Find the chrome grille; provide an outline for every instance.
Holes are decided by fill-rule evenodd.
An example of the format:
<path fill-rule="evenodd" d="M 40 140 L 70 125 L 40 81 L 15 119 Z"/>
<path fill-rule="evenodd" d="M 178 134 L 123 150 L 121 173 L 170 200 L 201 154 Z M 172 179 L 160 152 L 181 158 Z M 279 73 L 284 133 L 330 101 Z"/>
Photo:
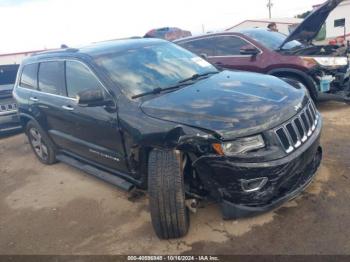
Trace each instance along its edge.
<path fill-rule="evenodd" d="M 298 115 L 293 118 L 282 126 L 276 129 L 275 132 L 280 142 L 286 153 L 290 153 L 299 147 L 308 140 L 308 138 L 312 135 L 315 130 L 319 120 L 319 116 L 313 102 L 310 102 L 302 111 L 298 113 Z"/>
<path fill-rule="evenodd" d="M 11 103 L 9 104 L 0 104 L 0 115 L 3 114 L 4 114 L 18 110 L 17 109 L 17 104 L 15 103 Z"/>

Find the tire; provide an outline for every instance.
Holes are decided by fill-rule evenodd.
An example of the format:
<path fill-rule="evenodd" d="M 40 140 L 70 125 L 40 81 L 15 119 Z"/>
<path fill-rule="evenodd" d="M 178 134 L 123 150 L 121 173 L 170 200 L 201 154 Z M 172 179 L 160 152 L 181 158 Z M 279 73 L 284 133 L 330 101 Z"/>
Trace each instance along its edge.
<path fill-rule="evenodd" d="M 55 163 L 56 161 L 55 147 L 49 138 L 40 126 L 35 122 L 31 120 L 26 126 L 26 134 L 28 138 L 31 147 L 39 161 L 46 165 L 51 165 Z"/>
<path fill-rule="evenodd" d="M 185 204 L 185 196 L 184 179 L 180 159 L 181 155 L 177 151 L 171 150 L 152 150 L 149 156 L 148 165 L 148 185 L 150 208 L 153 227 L 158 237 L 162 239 L 170 239 L 183 237 L 187 234 L 189 227 L 189 212 Z"/>
<path fill-rule="evenodd" d="M 310 96 L 315 103 L 317 100 L 318 94 L 317 90 L 314 89 L 316 88 L 310 87 L 299 77 L 290 75 L 287 75 L 280 78 L 284 79 L 290 79 L 290 80 L 301 84 L 305 86 L 305 87 L 309 92 Z"/>

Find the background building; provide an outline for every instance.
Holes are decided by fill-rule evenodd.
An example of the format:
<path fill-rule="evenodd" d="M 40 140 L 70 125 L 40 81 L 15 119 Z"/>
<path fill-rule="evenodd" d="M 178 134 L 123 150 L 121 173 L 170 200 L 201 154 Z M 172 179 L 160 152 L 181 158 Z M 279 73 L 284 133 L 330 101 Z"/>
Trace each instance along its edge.
<path fill-rule="evenodd" d="M 37 50 L 35 51 L 31 51 L 15 53 L 4 54 L 0 54 L 0 65 L 5 65 L 20 64 L 23 59 L 32 54 L 37 52 L 46 51 L 44 50 Z"/>
<path fill-rule="evenodd" d="M 276 19 L 278 18 L 274 19 L 268 19 L 250 20 L 246 20 L 234 26 L 227 29 L 226 31 L 235 31 L 243 29 L 252 28 L 257 28 L 255 27 L 262 28 L 267 28 L 268 24 L 272 22 L 275 22 L 280 32 L 288 35 L 299 23 L 303 21 L 303 19 L 295 18 L 282 18 Z"/>
<path fill-rule="evenodd" d="M 350 0 L 345 0 L 331 13 L 326 22 L 326 37 L 327 39 L 331 39 L 339 37 L 344 36 L 344 31 L 346 35 L 348 40 L 350 40 Z M 345 28 L 337 25 L 341 24 L 343 19 L 345 19 Z M 315 9 L 319 6 L 314 6 Z"/>

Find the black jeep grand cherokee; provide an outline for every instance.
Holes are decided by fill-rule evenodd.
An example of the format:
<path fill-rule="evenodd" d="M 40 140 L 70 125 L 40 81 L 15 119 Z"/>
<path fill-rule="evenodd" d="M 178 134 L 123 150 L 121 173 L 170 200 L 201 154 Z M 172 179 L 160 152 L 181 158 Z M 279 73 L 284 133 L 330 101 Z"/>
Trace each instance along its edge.
<path fill-rule="evenodd" d="M 101 43 L 79 49 L 68 49 L 35 55 L 24 61 L 20 68 L 14 93 L 19 109 L 21 121 L 34 151 L 39 160 L 45 164 L 53 164 L 58 160 L 79 168 L 95 176 L 127 190 L 135 188 L 148 189 L 152 222 L 158 236 L 165 239 L 180 237 L 187 233 L 189 226 L 189 209 L 194 208 L 197 201 L 207 199 L 216 200 L 221 204 L 224 218 L 230 219 L 266 211 L 294 197 L 310 183 L 321 161 L 322 153 L 319 144 L 322 120 L 307 92 L 301 87 L 294 87 L 275 77 L 251 73 L 220 71 L 199 57 L 169 42 L 151 39 L 132 39 Z"/>

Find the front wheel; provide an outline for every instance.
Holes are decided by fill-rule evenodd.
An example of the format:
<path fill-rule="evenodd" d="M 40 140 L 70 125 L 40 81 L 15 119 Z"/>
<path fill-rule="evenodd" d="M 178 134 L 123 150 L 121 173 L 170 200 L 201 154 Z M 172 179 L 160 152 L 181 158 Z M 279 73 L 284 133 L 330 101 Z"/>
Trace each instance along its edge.
<path fill-rule="evenodd" d="M 187 234 L 189 227 L 189 212 L 185 204 L 185 192 L 183 172 L 181 166 L 181 155 L 178 151 L 172 150 L 154 150 L 149 154 L 148 169 L 148 184 L 150 208 L 153 227 L 158 237 L 164 239 L 180 238 Z"/>
<path fill-rule="evenodd" d="M 29 121 L 26 127 L 26 132 L 30 145 L 34 152 L 37 157 L 43 164 L 50 165 L 56 162 L 56 157 L 53 144 L 52 143 L 40 126 L 33 121 Z"/>

